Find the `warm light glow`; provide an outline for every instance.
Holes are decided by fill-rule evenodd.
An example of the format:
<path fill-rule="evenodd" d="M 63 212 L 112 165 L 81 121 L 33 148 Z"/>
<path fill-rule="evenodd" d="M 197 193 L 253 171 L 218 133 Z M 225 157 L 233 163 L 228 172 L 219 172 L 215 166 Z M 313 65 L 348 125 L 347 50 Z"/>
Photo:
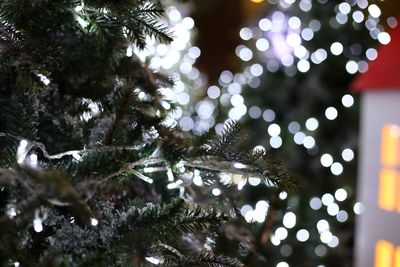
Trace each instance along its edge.
<path fill-rule="evenodd" d="M 380 171 L 379 188 L 379 198 L 378 203 L 380 208 L 384 210 L 391 211 L 395 210 L 396 204 L 397 174 L 396 170 L 390 169 L 384 169 Z"/>
<path fill-rule="evenodd" d="M 400 198 L 397 192 L 400 192 L 400 178 L 399 173 L 396 169 L 396 167 L 400 162 L 399 146 L 400 144 L 399 140 L 400 134 L 400 126 L 387 124 L 382 128 L 381 151 L 381 160 L 382 168 L 380 172 L 379 181 L 379 187 L 378 204 L 381 209 L 388 211 L 393 211 L 397 210 L 400 214 Z"/>
<path fill-rule="evenodd" d="M 400 247 L 397 247 L 395 253 L 394 263 L 394 267 L 400 267 Z"/>
<path fill-rule="evenodd" d="M 392 266 L 393 260 L 393 258 L 394 248 L 392 244 L 388 242 L 383 240 L 379 240 L 376 245 L 375 263 L 374 267 L 388 267 Z"/>
<path fill-rule="evenodd" d="M 395 125 L 385 125 L 382 130 L 382 141 L 381 139 L 382 144 L 381 149 L 381 164 L 385 166 L 395 166 L 398 161 L 399 141 L 399 127 Z"/>
<path fill-rule="evenodd" d="M 400 191 L 400 174 L 398 171 L 397 173 L 397 186 L 396 184 L 397 192 L 397 200 L 396 198 L 397 202 L 396 200 L 397 206 L 397 211 L 400 215 L 400 195 L 398 194 Z M 399 261 L 399 266 L 397 267 L 400 267 L 400 263 Z"/>
<path fill-rule="evenodd" d="M 265 1 L 263 0 L 250 0 L 251 2 L 256 3 L 261 3 Z"/>

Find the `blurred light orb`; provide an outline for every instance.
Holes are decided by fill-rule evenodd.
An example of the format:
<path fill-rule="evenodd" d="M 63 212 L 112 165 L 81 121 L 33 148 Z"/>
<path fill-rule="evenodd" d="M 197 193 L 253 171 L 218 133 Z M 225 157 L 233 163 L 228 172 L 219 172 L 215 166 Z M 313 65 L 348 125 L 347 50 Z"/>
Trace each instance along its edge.
<path fill-rule="evenodd" d="M 242 206 L 240 210 L 240 212 L 242 216 L 245 216 L 247 212 L 252 211 L 253 211 L 253 209 L 250 205 L 246 204 L 247 205 Z"/>
<path fill-rule="evenodd" d="M 301 38 L 302 36 L 303 40 L 308 41 L 312 40 L 314 36 L 314 34 L 313 30 L 309 28 L 306 28 L 301 31 Z"/>
<path fill-rule="evenodd" d="M 258 77 L 256 76 L 261 76 L 263 73 L 263 68 L 260 64 L 256 63 L 257 64 L 253 64 L 250 68 L 250 73 L 255 76 Z"/>
<path fill-rule="evenodd" d="M 300 132 L 295 133 L 294 138 L 294 142 L 299 145 L 302 145 L 303 143 L 303 141 L 306 136 L 304 133 L 299 131 Z"/>
<path fill-rule="evenodd" d="M 334 248 L 338 246 L 339 245 L 339 241 L 338 237 L 334 236 L 332 236 L 332 238 L 330 242 L 328 244 L 329 247 Z"/>
<path fill-rule="evenodd" d="M 257 186 L 261 183 L 261 179 L 257 177 L 250 177 L 249 176 L 248 181 L 251 186 Z"/>
<path fill-rule="evenodd" d="M 190 17 L 186 17 L 182 20 L 182 24 L 187 30 L 191 30 L 194 26 L 195 22 L 194 24 L 194 20 Z"/>
<path fill-rule="evenodd" d="M 195 59 L 199 57 L 201 55 L 201 51 L 198 47 L 194 46 L 190 48 L 188 52 L 189 56 Z"/>
<path fill-rule="evenodd" d="M 268 202 L 264 200 L 261 200 L 257 202 L 256 205 L 256 209 L 262 210 L 266 212 L 268 210 L 269 206 Z"/>
<path fill-rule="evenodd" d="M 179 124 L 183 131 L 189 131 L 193 129 L 194 123 L 192 118 L 185 116 L 186 117 L 182 117 L 179 121 Z"/>
<path fill-rule="evenodd" d="M 190 101 L 190 96 L 185 92 L 183 92 L 177 95 L 177 102 L 181 105 L 187 105 Z"/>
<path fill-rule="evenodd" d="M 278 238 L 273 234 L 272 234 L 270 238 L 271 243 L 275 246 L 279 246 L 281 242 L 282 241 Z"/>
<path fill-rule="evenodd" d="M 303 73 L 307 72 L 310 68 L 310 64 L 309 61 L 302 59 L 298 61 L 297 66 L 298 70 Z"/>
<path fill-rule="evenodd" d="M 310 149 L 314 147 L 316 143 L 314 138 L 311 136 L 306 136 L 303 140 L 303 144 L 305 148 Z"/>
<path fill-rule="evenodd" d="M 367 62 L 363 60 L 362 60 L 358 62 L 358 69 L 360 73 L 365 73 L 367 71 L 369 67 Z"/>
<path fill-rule="evenodd" d="M 265 1 L 263 0 L 250 0 L 251 2 L 256 3 L 261 3 Z"/>
<path fill-rule="evenodd" d="M 235 82 L 234 82 L 230 84 L 229 83 L 228 89 L 228 93 L 231 95 L 236 95 L 241 93 L 242 92 L 242 88 L 241 85 Z"/>
<path fill-rule="evenodd" d="M 250 61 L 253 57 L 253 53 L 249 48 L 245 47 L 240 50 L 239 55 L 240 59 L 244 61 Z"/>
<path fill-rule="evenodd" d="M 310 0 L 301 0 L 299 4 L 300 9 L 305 12 L 307 12 L 311 10 L 312 6 L 312 4 Z"/>
<path fill-rule="evenodd" d="M 318 245 L 315 249 L 314 251 L 317 256 L 321 257 L 325 256 L 327 252 L 327 248 L 323 245 Z"/>
<path fill-rule="evenodd" d="M 253 119 L 257 119 L 261 117 L 262 112 L 260 108 L 257 106 L 253 106 L 249 108 L 249 117 Z"/>
<path fill-rule="evenodd" d="M 275 119 L 275 115 L 276 116 L 274 111 L 270 109 L 266 109 L 263 113 L 263 119 L 267 122 L 271 122 Z M 273 127 L 275 127 L 274 125 Z"/>
<path fill-rule="evenodd" d="M 365 210 L 365 205 L 360 202 L 358 202 L 354 204 L 353 209 L 354 213 L 358 215 L 362 214 Z"/>
<path fill-rule="evenodd" d="M 245 27 L 240 30 L 239 35 L 241 39 L 246 41 L 251 39 L 253 37 L 253 33 L 251 29 L 247 27 Z"/>
<path fill-rule="evenodd" d="M 371 17 L 375 18 L 379 18 L 381 15 L 381 11 L 379 7 L 375 4 L 371 4 L 370 6 L 369 4 L 368 11 L 371 16 Z"/>
<path fill-rule="evenodd" d="M 204 120 L 211 118 L 215 108 L 214 103 L 209 100 L 202 100 L 197 103 L 195 108 L 198 115 L 201 119 L 206 119 Z"/>
<path fill-rule="evenodd" d="M 301 37 L 296 33 L 289 33 L 286 38 L 286 41 L 289 46 L 293 48 L 297 47 L 297 46 L 301 45 Z"/>
<path fill-rule="evenodd" d="M 398 23 L 397 19 L 394 17 L 390 17 L 388 18 L 387 19 L 387 23 L 389 27 L 393 28 L 397 27 Z"/>
<path fill-rule="evenodd" d="M 293 65 L 294 61 L 294 60 L 293 56 L 289 54 L 286 54 L 281 57 L 281 61 L 284 66 L 288 67 L 292 65 Z"/>
<path fill-rule="evenodd" d="M 314 19 L 310 21 L 309 26 L 314 32 L 316 32 L 320 30 L 321 28 L 321 22 L 319 21 L 320 20 Z"/>
<path fill-rule="evenodd" d="M 289 132 L 293 134 L 297 133 L 300 129 L 300 125 L 297 121 L 293 121 L 289 123 L 288 128 Z"/>
<path fill-rule="evenodd" d="M 333 158 L 330 154 L 326 153 L 322 155 L 320 159 L 321 165 L 324 167 L 330 167 L 333 163 Z"/>
<path fill-rule="evenodd" d="M 347 192 L 344 188 L 340 188 L 336 190 L 335 193 L 335 197 L 337 201 L 342 201 L 346 200 L 347 196 Z"/>
<path fill-rule="evenodd" d="M 327 213 L 331 216 L 336 216 L 338 214 L 339 210 L 339 206 L 335 203 L 332 203 L 328 205 L 327 209 Z"/>
<path fill-rule="evenodd" d="M 256 41 L 256 47 L 259 51 L 263 52 L 269 49 L 270 46 L 268 40 L 264 38 L 261 38 Z"/>
<path fill-rule="evenodd" d="M 298 17 L 294 16 L 289 18 L 288 23 L 289 27 L 295 30 L 300 28 L 301 26 L 301 21 Z"/>
<path fill-rule="evenodd" d="M 308 51 L 304 46 L 300 45 L 295 48 L 293 52 L 296 57 L 300 59 L 307 59 L 308 55 L 309 57 L 309 53 Z"/>
<path fill-rule="evenodd" d="M 368 7 L 368 0 L 357 0 L 357 5 L 362 9 L 364 9 Z"/>
<path fill-rule="evenodd" d="M 242 105 L 243 105 L 244 101 L 244 99 L 241 95 L 237 94 L 235 95 L 233 95 L 230 100 L 232 105 L 232 106 L 236 107 Z"/>
<path fill-rule="evenodd" d="M 176 22 L 180 20 L 181 20 L 181 13 L 175 8 L 177 7 L 171 7 L 167 12 L 169 17 L 172 22 Z"/>
<path fill-rule="evenodd" d="M 209 98 L 213 99 L 217 99 L 220 95 L 220 89 L 216 86 L 210 86 L 207 90 L 207 94 Z"/>
<path fill-rule="evenodd" d="M 347 221 L 348 217 L 348 213 L 346 211 L 342 210 L 336 215 L 336 218 L 338 222 L 343 222 Z"/>
<path fill-rule="evenodd" d="M 364 15 L 361 11 L 357 10 L 358 11 L 355 11 L 352 15 L 353 20 L 357 23 L 361 23 L 364 19 Z"/>
<path fill-rule="evenodd" d="M 228 84 L 231 82 L 232 82 L 233 76 L 232 72 L 228 71 L 229 70 L 225 70 L 221 72 L 219 80 L 220 79 L 223 83 Z"/>
<path fill-rule="evenodd" d="M 303 242 L 307 241 L 308 240 L 310 235 L 308 230 L 304 229 L 300 229 L 296 234 L 296 237 L 298 241 Z"/>
<path fill-rule="evenodd" d="M 333 107 L 328 107 L 325 111 L 325 115 L 328 120 L 333 120 L 337 118 L 338 114 L 337 109 Z"/>
<path fill-rule="evenodd" d="M 351 95 L 347 94 L 345 94 L 342 98 L 341 100 L 343 105 L 343 106 L 348 108 L 352 106 L 354 103 L 354 99 Z"/>
<path fill-rule="evenodd" d="M 372 61 L 376 59 L 378 56 L 377 50 L 373 48 L 370 48 L 366 50 L 366 56 L 368 59 L 368 60 Z"/>
<path fill-rule="evenodd" d="M 333 203 L 334 203 L 334 199 L 333 195 L 329 193 L 325 193 L 322 197 L 322 204 L 326 205 L 324 206 L 328 206 Z"/>
<path fill-rule="evenodd" d="M 263 31 L 269 31 L 271 29 L 272 25 L 271 21 L 268 18 L 264 18 L 259 21 L 259 28 Z"/>
<path fill-rule="evenodd" d="M 354 153 L 352 149 L 348 148 L 344 149 L 342 152 L 342 156 L 343 160 L 347 161 L 348 162 L 352 160 L 353 160 L 354 156 Z"/>
<path fill-rule="evenodd" d="M 281 129 L 279 125 L 274 123 L 274 124 L 269 125 L 268 128 L 268 134 L 271 136 L 277 136 L 281 133 Z"/>
<path fill-rule="evenodd" d="M 269 141 L 269 142 L 271 146 L 271 147 L 276 149 L 280 147 L 281 147 L 283 142 L 281 137 L 279 136 L 272 136 Z"/>
<path fill-rule="evenodd" d="M 335 42 L 330 46 L 330 50 L 332 54 L 337 56 L 341 54 L 343 51 L 343 45 L 339 42 Z"/>
<path fill-rule="evenodd" d="M 309 203 L 310 207 L 314 210 L 318 210 L 322 207 L 322 203 L 321 199 L 317 197 L 313 197 L 310 201 Z"/>
<path fill-rule="evenodd" d="M 391 39 L 390 35 L 386 32 L 380 32 L 378 35 L 378 40 L 381 44 L 386 45 L 390 43 Z"/>
<path fill-rule="evenodd" d="M 352 60 L 351 60 L 347 62 L 345 67 L 347 72 L 350 74 L 355 74 L 358 70 L 358 66 L 357 62 L 356 62 Z"/>
<path fill-rule="evenodd" d="M 314 53 L 313 52 L 315 59 L 313 60 L 317 62 L 313 62 L 317 64 L 318 64 L 324 61 L 327 57 L 327 53 L 325 49 L 321 48 L 317 49 Z"/>
<path fill-rule="evenodd" d="M 342 13 L 338 13 L 336 16 L 336 20 L 338 23 L 343 25 L 347 23 L 348 19 L 348 16 L 347 15 Z"/>
<path fill-rule="evenodd" d="M 286 191 L 283 191 L 279 193 L 279 197 L 281 200 L 285 200 L 287 198 L 288 194 Z"/>
<path fill-rule="evenodd" d="M 273 73 L 278 71 L 279 69 L 279 62 L 277 60 L 273 59 L 269 60 L 268 59 L 267 66 L 268 71 L 272 72 Z"/>
<path fill-rule="evenodd" d="M 337 176 L 341 174 L 342 174 L 343 170 L 343 168 L 342 164 L 338 162 L 334 162 L 331 166 L 330 169 L 332 173 L 333 174 Z"/>
<path fill-rule="evenodd" d="M 322 233 L 329 230 L 330 229 L 329 224 L 325 219 L 322 219 L 318 221 L 316 227 L 317 225 L 318 232 L 321 233 Z"/>
<path fill-rule="evenodd" d="M 280 262 L 275 266 L 278 267 L 289 267 L 289 264 L 286 262 Z"/>
<path fill-rule="evenodd" d="M 343 2 L 339 4 L 338 8 L 341 13 L 345 14 L 349 14 L 351 10 L 351 8 L 350 4 L 347 3 L 347 2 Z"/>
<path fill-rule="evenodd" d="M 284 215 L 283 220 L 283 225 L 287 228 L 289 229 L 294 227 L 296 224 L 296 215 L 292 212 L 288 212 Z"/>
<path fill-rule="evenodd" d="M 275 236 L 281 240 L 283 240 L 287 238 L 288 234 L 288 233 L 287 229 L 283 227 L 280 227 L 276 229 L 275 232 Z"/>
<path fill-rule="evenodd" d="M 332 233 L 329 231 L 324 231 L 326 232 L 322 232 L 320 236 L 320 238 L 321 242 L 322 242 L 326 244 L 330 242 L 331 242 L 331 241 L 333 237 Z"/>

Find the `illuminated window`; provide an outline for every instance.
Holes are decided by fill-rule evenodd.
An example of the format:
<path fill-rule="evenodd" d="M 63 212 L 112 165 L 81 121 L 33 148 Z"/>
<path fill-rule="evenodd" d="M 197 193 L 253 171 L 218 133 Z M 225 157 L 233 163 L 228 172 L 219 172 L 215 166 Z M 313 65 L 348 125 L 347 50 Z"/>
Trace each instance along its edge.
<path fill-rule="evenodd" d="M 395 248 L 393 244 L 387 241 L 383 240 L 379 240 L 376 244 L 375 249 L 375 262 L 374 267 L 400 267 L 400 247 Z"/>
<path fill-rule="evenodd" d="M 397 169 L 400 165 L 400 126 L 388 124 L 382 128 L 381 151 L 381 170 L 379 176 L 379 193 L 378 204 L 381 209 L 388 211 L 393 211 L 397 210 L 400 214 L 400 194 L 397 193 L 400 191 L 400 174 Z"/>

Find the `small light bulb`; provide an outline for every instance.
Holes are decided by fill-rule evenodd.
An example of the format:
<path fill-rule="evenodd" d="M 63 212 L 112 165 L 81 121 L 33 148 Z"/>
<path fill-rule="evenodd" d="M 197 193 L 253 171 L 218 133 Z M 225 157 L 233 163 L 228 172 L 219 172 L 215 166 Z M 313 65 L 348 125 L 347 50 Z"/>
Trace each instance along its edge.
<path fill-rule="evenodd" d="M 91 225 L 93 226 L 97 226 L 98 224 L 98 220 L 94 218 L 91 218 Z"/>

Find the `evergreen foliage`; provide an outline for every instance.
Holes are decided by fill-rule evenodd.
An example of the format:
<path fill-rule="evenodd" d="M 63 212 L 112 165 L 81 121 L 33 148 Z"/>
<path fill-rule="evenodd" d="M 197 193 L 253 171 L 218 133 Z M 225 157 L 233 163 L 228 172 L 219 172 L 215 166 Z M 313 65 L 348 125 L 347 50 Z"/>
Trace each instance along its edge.
<path fill-rule="evenodd" d="M 221 182 L 221 174 L 240 175 L 242 180 L 254 175 L 265 179 L 269 190 L 275 194 L 283 188 L 291 188 L 295 183 L 291 174 L 285 171 L 281 164 L 271 161 L 264 152 L 257 151 L 241 153 L 234 146 L 242 137 L 237 123 L 227 124 L 224 134 L 211 138 L 193 138 L 164 124 L 168 114 L 159 91 L 162 86 L 173 86 L 169 78 L 154 72 L 135 55 L 129 57 L 124 54 L 129 45 L 144 48 L 146 38 L 151 37 L 164 42 L 171 41 L 171 33 L 156 20 L 164 13 L 160 1 L 60 0 L 51 1 L 11 0 L 0 0 L 0 266 L 150 266 L 160 264 L 164 266 L 243 266 L 239 261 L 213 251 L 213 245 L 204 246 L 208 241 L 225 234 L 221 227 L 244 220 L 237 212 L 236 201 L 240 201 L 240 192 L 233 190 L 232 183 Z M 209 201 L 209 193 L 217 187 L 223 190 L 223 201 Z M 205 180 L 204 187 L 193 189 L 193 175 L 200 175 Z M 230 253 L 236 259 L 238 254 Z"/>

